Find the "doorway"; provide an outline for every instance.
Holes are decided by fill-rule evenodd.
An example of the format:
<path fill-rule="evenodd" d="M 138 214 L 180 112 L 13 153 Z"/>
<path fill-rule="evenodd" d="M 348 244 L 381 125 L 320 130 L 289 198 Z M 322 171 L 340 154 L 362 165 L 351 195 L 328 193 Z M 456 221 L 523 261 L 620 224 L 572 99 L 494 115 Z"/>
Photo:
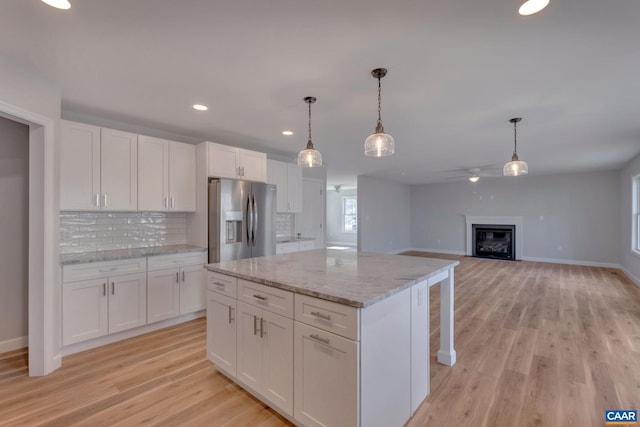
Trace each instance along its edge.
<path fill-rule="evenodd" d="M 302 236 L 315 238 L 315 249 L 325 248 L 325 229 L 324 225 L 325 221 L 324 200 L 324 185 L 322 181 L 308 178 L 303 178 L 303 192 L 301 222 L 299 220 L 298 231 Z"/>

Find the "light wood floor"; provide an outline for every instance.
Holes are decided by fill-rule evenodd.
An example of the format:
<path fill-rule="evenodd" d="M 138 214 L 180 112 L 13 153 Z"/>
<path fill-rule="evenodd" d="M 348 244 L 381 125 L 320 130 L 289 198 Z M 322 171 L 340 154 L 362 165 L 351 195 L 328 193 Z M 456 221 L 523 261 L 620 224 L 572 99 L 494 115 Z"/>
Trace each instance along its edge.
<path fill-rule="evenodd" d="M 407 426 L 603 426 L 605 409 L 640 409 L 640 290 L 616 270 L 538 263 L 485 260 L 463 257 L 455 272 L 456 292 L 455 303 L 457 364 L 449 368 L 431 361 L 431 393 Z M 0 354 L 0 425 L 103 426 L 160 425 L 165 426 L 286 426 L 290 424 L 218 373 L 213 365 L 205 359 L 205 321 L 198 320 L 64 358 L 62 368 L 47 377 L 33 378 L 27 377 L 27 356 L 24 350 Z M 436 353 L 438 345 L 439 289 L 436 285 L 431 292 L 432 354 Z M 453 258 L 457 257 L 428 254 L 433 257 Z"/>

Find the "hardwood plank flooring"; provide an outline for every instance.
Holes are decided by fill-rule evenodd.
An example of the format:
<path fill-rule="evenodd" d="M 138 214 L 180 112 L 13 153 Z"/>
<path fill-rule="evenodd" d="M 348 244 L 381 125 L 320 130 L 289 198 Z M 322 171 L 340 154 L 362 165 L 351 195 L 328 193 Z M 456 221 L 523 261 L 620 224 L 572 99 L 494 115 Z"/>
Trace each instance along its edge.
<path fill-rule="evenodd" d="M 452 368 L 437 364 L 435 357 L 439 343 L 439 286 L 431 287 L 431 393 L 408 423 L 407 427 L 428 426 L 603 426 L 605 409 L 640 409 L 640 289 L 614 269 L 527 262 L 512 262 L 411 252 L 407 255 L 457 259 L 462 263 L 456 270 L 455 307 L 455 344 L 459 361 Z M 277 427 L 291 424 L 222 375 L 205 358 L 205 320 L 194 321 L 63 358 L 63 367 L 46 377 L 27 377 L 27 349 L 0 354 L 0 426 L 246 426 Z"/>

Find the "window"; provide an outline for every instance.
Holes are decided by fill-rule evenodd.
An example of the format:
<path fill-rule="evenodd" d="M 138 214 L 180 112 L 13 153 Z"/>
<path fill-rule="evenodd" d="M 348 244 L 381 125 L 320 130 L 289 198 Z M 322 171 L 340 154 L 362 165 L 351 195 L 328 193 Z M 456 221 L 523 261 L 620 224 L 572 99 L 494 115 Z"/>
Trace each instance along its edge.
<path fill-rule="evenodd" d="M 640 175 L 637 175 L 633 177 L 632 186 L 632 250 L 640 254 Z"/>
<path fill-rule="evenodd" d="M 346 233 L 353 233 L 357 232 L 357 199 L 354 195 L 350 197 L 342 197 L 343 217 L 343 224 L 342 231 Z"/>

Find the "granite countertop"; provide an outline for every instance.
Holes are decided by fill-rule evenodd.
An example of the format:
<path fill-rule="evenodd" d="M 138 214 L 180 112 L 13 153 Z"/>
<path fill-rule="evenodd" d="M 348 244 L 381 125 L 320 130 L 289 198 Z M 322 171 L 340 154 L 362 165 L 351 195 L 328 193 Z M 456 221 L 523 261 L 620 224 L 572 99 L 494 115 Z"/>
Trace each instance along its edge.
<path fill-rule="evenodd" d="M 279 236 L 277 237 L 276 238 L 276 242 L 279 243 L 285 243 L 301 241 L 311 241 L 316 240 L 316 239 L 312 237 L 286 236 Z"/>
<path fill-rule="evenodd" d="M 170 246 L 165 246 L 112 250 L 76 253 L 62 254 L 60 257 L 60 264 L 63 265 L 94 262 L 118 260 L 159 255 L 167 255 L 187 252 L 204 251 L 208 249 L 190 245 L 172 245 Z"/>
<path fill-rule="evenodd" d="M 434 275 L 459 265 L 459 261 L 397 255 L 319 249 L 294 253 L 229 261 L 205 265 L 208 270 L 225 274 L 294 292 L 320 298 L 355 307 L 366 307 L 384 299 Z"/>

